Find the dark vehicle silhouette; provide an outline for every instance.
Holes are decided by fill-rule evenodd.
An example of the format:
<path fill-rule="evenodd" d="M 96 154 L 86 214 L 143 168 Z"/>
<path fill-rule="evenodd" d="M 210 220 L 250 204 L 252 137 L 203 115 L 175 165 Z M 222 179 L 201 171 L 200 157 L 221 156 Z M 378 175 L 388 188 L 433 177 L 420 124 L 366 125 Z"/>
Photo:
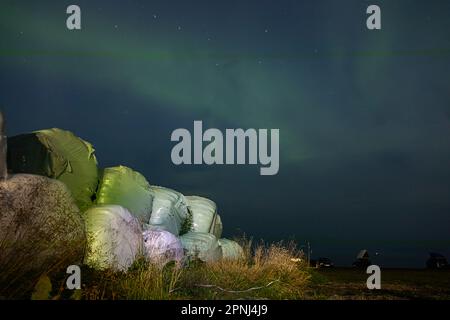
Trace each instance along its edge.
<path fill-rule="evenodd" d="M 361 269 L 365 269 L 369 266 L 371 265 L 371 261 L 369 258 L 369 254 L 367 250 L 361 250 L 358 254 L 355 261 L 354 261 L 352 265 L 357 268 Z"/>
<path fill-rule="evenodd" d="M 334 267 L 334 263 L 328 258 L 320 257 L 316 262 L 316 266 L 319 268 L 330 268 Z"/>
<path fill-rule="evenodd" d="M 430 253 L 430 256 L 426 263 L 428 269 L 446 269 L 450 268 L 450 267 L 446 258 L 442 255 L 438 253 Z"/>

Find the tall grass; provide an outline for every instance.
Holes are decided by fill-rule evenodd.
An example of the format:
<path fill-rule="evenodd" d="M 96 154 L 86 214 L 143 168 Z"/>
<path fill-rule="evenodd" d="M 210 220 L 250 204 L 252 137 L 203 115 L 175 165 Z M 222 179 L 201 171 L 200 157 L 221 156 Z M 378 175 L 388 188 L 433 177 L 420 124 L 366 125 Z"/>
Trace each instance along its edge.
<path fill-rule="evenodd" d="M 66 289 L 65 283 L 67 276 L 66 272 L 52 273 L 47 273 L 52 281 L 52 289 L 49 295 L 49 299 L 75 299 L 98 300 L 110 299 L 115 300 L 129 299 L 136 300 L 202 299 L 304 299 L 311 275 L 305 262 L 298 262 L 299 260 L 305 261 L 293 243 L 276 243 L 268 245 L 261 243 L 254 245 L 251 240 L 243 239 L 239 241 L 244 250 L 243 256 L 237 260 L 224 259 L 212 262 L 191 261 L 183 266 L 171 263 L 165 265 L 150 263 L 143 258 L 138 259 L 127 272 L 114 272 L 109 270 L 99 271 L 83 266 L 81 274 L 82 282 L 82 290 L 75 292 Z"/>
<path fill-rule="evenodd" d="M 187 297 L 194 297 L 202 299 L 301 299 L 310 276 L 305 265 L 294 261 L 301 256 L 293 243 L 286 244 L 278 243 L 268 245 L 260 244 L 254 247 L 251 241 L 243 241 L 242 245 L 244 249 L 244 257 L 239 260 L 222 260 L 210 263 L 195 265 L 187 269 L 183 285 Z"/>
<path fill-rule="evenodd" d="M 165 265 L 151 264 L 141 261 L 134 265 L 131 270 L 118 281 L 116 288 L 119 294 L 119 298 L 137 300 L 146 300 L 150 299 L 155 300 L 165 300 L 173 298 L 172 292 L 173 293 L 184 272 L 181 266 L 173 263 Z"/>
<path fill-rule="evenodd" d="M 301 254 L 296 250 L 294 244 L 277 243 L 269 245 L 259 244 L 255 246 L 251 242 L 244 239 L 240 242 L 244 249 L 244 256 L 238 260 L 231 260 L 223 259 L 218 261 L 206 263 L 198 261 L 192 261 L 186 266 L 182 267 L 173 263 L 164 266 L 147 263 L 143 260 L 138 260 L 127 273 L 111 273 L 107 276 L 101 277 L 92 275 L 83 292 L 83 299 L 130 299 L 149 300 L 184 299 L 301 299 L 309 282 L 310 274 L 305 263 L 298 262 L 297 258 L 301 258 Z"/>

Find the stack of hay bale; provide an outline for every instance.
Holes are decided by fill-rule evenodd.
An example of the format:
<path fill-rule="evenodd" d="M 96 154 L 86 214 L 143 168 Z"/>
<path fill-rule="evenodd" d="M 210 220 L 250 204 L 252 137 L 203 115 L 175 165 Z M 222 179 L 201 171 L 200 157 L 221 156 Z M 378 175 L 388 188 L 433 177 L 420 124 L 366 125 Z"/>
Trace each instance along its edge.
<path fill-rule="evenodd" d="M 28 174 L 19 176 L 8 182 L 0 182 L 0 196 L 6 199 L 11 189 L 18 194 L 10 196 L 30 202 L 30 209 L 25 206 L 26 215 L 31 216 L 37 212 L 41 215 L 71 214 L 70 234 L 62 227 L 55 231 L 51 241 L 65 241 L 69 235 L 85 248 L 82 253 L 77 247 L 70 261 L 75 263 L 80 260 L 92 267 L 99 269 L 127 270 L 138 256 L 142 255 L 152 262 L 163 263 L 174 260 L 180 262 L 186 258 L 207 261 L 216 261 L 223 258 L 230 259 L 239 259 L 243 254 L 242 249 L 236 242 L 221 238 L 223 226 L 215 203 L 208 199 L 195 196 L 186 196 L 168 188 L 151 185 L 143 175 L 129 168 L 121 166 L 98 170 L 93 146 L 69 132 L 58 129 L 49 129 L 9 138 L 8 147 L 8 167 L 13 174 Z M 43 188 L 36 196 L 46 199 L 57 192 L 64 198 L 59 203 L 64 204 L 64 209 L 55 211 L 51 208 L 35 208 L 31 206 L 34 200 L 31 185 L 47 183 L 42 176 L 49 181 L 54 181 L 55 187 Z M 25 234 L 46 229 L 42 224 L 29 226 L 30 223 L 19 222 L 24 230 L 21 239 L 13 238 L 6 242 L 10 251 L 30 237 Z M 0 204 L 0 220 L 12 220 L 22 209 L 11 207 L 7 209 L 2 207 L 7 203 L 3 200 Z M 6 228 L 0 228 L 0 237 L 12 237 Z M 29 179 L 29 186 L 17 192 L 17 184 L 28 184 L 24 179 Z M 25 195 L 19 195 L 20 192 L 29 192 Z M 69 201 L 65 194 L 69 194 Z"/>

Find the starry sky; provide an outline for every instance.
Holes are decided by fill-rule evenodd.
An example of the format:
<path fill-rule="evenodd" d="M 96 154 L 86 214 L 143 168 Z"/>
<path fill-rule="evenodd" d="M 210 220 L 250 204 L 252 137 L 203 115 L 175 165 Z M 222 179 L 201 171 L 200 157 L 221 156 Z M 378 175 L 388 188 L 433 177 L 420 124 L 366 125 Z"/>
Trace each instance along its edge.
<path fill-rule="evenodd" d="M 301 245 L 310 240 L 313 257 L 326 256 L 341 265 L 350 265 L 361 248 L 380 253 L 373 261 L 385 266 L 423 266 L 429 251 L 441 252 L 450 259 L 450 0 L 406 1 L 319 0 L 243 1 L 228 0 L 164 1 L 22 1 L 0 0 L 0 105 L 7 117 L 9 135 L 52 127 L 67 129 L 95 145 L 100 166 L 127 165 L 144 174 L 152 184 L 168 186 L 188 195 L 194 194 L 209 197 L 218 204 L 227 237 L 243 234 L 268 241 L 295 240 Z M 205 128 L 280 128 L 280 170 L 277 176 L 259 176 L 259 166 L 174 166 L 170 159 L 172 131 L 178 128 L 193 130 L 193 120 L 202 120 Z M 66 27 L 66 7 L 71 4 L 80 5 L 82 14 L 82 31 L 69 31 Z M 380 5 L 382 13 L 382 30 L 370 31 L 366 28 L 366 8 L 371 4 Z"/>

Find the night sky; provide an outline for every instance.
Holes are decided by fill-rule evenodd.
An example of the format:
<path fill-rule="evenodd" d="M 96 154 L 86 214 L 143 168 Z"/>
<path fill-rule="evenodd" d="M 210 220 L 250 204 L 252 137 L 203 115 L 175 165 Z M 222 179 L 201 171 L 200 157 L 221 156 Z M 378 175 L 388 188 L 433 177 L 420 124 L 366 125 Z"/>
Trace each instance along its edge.
<path fill-rule="evenodd" d="M 299 1 L 172 1 L 15 1 L 0 0 L 0 105 L 7 117 L 9 135 L 52 127 L 67 129 L 95 145 L 100 166 L 126 165 L 144 174 L 151 184 L 167 186 L 185 194 L 207 196 L 218 204 L 226 236 L 245 234 L 270 241 L 295 239 L 301 244 L 310 240 L 314 257 L 328 256 L 338 264 L 350 265 L 361 248 L 381 254 L 372 260 L 384 266 L 410 266 L 423 267 L 429 251 L 441 252 L 450 259 L 450 1 L 441 0 L 353 1 Z M 202 120 L 205 128 L 280 128 L 280 172 L 274 176 L 259 176 L 259 166 L 175 166 L 171 161 L 171 132 L 179 127 L 193 130 L 193 120 Z M 66 7 L 71 4 L 80 5 L 82 13 L 82 31 L 69 31 L 66 27 Z M 382 30 L 370 31 L 366 28 L 366 8 L 371 4 L 380 5 L 382 12 Z"/>

